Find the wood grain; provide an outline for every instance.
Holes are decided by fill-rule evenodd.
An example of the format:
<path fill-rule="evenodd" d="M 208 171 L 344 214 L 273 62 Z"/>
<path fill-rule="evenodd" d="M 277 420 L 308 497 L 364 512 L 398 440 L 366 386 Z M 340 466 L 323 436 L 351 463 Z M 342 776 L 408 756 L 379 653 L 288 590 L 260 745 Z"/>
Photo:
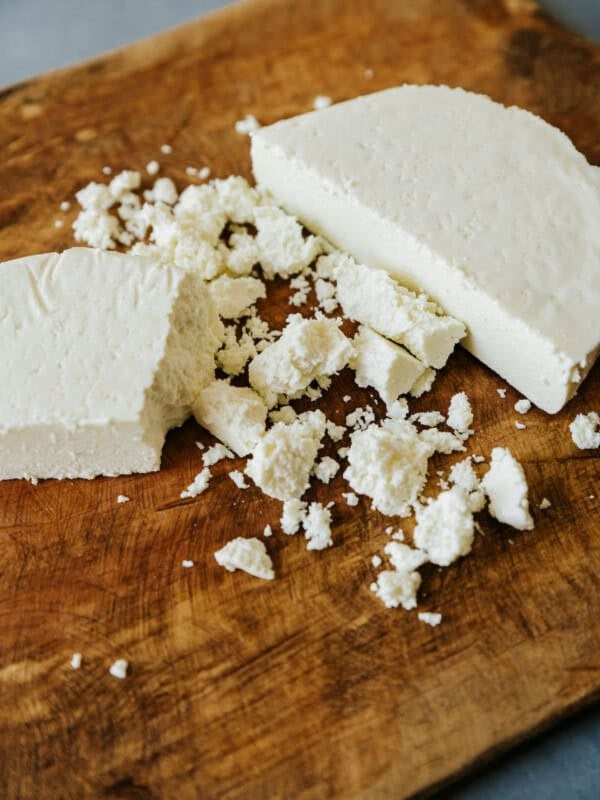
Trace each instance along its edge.
<path fill-rule="evenodd" d="M 240 493 L 225 474 L 232 462 L 215 466 L 212 489 L 194 501 L 179 501 L 179 494 L 201 466 L 195 440 L 211 441 L 193 422 L 169 435 L 161 471 L 154 475 L 66 482 L 0 484 L 0 796 L 7 798 L 398 798 L 426 792 L 595 697 L 599 688 L 598 528 L 598 456 L 575 449 L 566 427 L 576 413 L 600 406 L 600 371 L 596 368 L 570 407 L 554 418 L 533 409 L 524 432 L 514 429 L 516 393 L 497 397 L 498 378 L 460 350 L 416 410 L 444 408 L 453 392 L 466 388 L 476 411 L 474 451 L 488 455 L 493 444 L 504 443 L 524 462 L 535 505 L 547 495 L 553 508 L 536 514 L 536 531 L 519 535 L 484 519 L 472 556 L 446 570 L 424 569 L 422 610 L 443 610 L 444 623 L 433 630 L 408 613 L 388 611 L 369 593 L 370 556 L 384 547 L 386 520 L 366 506 L 335 505 L 334 548 L 308 554 L 300 537 L 284 537 L 278 530 L 280 505 L 251 488 Z M 593 163 L 600 164 L 600 51 L 547 19 L 531 2 L 491 0 L 259 1 L 248 2 L 86 64 L 3 90 L 0 99 L 0 258 L 69 247 L 72 215 L 59 213 L 58 204 L 88 180 L 101 179 L 102 166 L 142 168 L 153 157 L 183 186 L 186 166 L 211 165 L 214 175 L 249 174 L 248 140 L 233 132 L 234 121 L 251 111 L 265 124 L 310 108 L 316 93 L 342 99 L 405 82 L 456 84 L 529 109 L 562 128 Z M 279 578 L 270 584 L 219 569 L 211 554 L 234 534 L 257 535 L 268 522 L 277 531 L 268 544 Z M 336 380 L 324 406 L 338 422 L 343 416 L 342 395 L 365 401 L 346 371 Z M 338 477 L 330 487 L 315 486 L 310 495 L 324 501 L 338 497 L 345 483 Z M 106 671 L 117 656 L 130 659 L 131 674 L 119 682 Z M 280 324 L 288 311 L 283 294 L 264 314 Z M 73 651 L 84 653 L 81 671 L 69 669 Z M 173 145 L 172 156 L 159 153 L 162 143 Z M 131 496 L 131 503 L 116 505 L 119 493 Z M 186 557 L 196 562 L 188 571 L 180 566 Z"/>

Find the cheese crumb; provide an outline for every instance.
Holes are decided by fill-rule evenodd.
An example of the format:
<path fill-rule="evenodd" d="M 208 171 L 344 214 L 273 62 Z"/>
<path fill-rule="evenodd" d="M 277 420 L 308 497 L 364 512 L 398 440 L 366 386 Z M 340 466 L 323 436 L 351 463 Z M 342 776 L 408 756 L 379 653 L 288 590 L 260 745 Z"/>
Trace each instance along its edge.
<path fill-rule="evenodd" d="M 167 155 L 172 153 L 172 146 L 168 144 L 165 144 L 161 145 L 160 149 L 162 153 Z"/>
<path fill-rule="evenodd" d="M 263 534 L 267 538 L 272 536 L 272 530 L 271 525 L 268 524 L 264 527 Z"/>
<path fill-rule="evenodd" d="M 465 392 L 461 392 L 454 395 L 451 399 L 448 413 L 447 422 L 449 427 L 462 434 L 467 433 L 473 421 L 473 415 L 470 403 Z"/>
<path fill-rule="evenodd" d="M 204 492 L 208 486 L 210 480 L 211 474 L 208 468 L 204 468 L 201 472 L 197 474 L 193 481 L 187 488 L 187 489 L 180 494 L 180 498 L 184 499 L 189 498 L 193 498 Z"/>
<path fill-rule="evenodd" d="M 109 673 L 114 677 L 118 679 L 124 679 L 127 675 L 129 664 L 127 660 L 122 658 L 116 660 L 109 668 Z"/>
<path fill-rule="evenodd" d="M 256 538 L 249 538 L 237 537 L 229 541 L 228 543 L 214 554 L 215 559 L 219 565 L 230 571 L 241 570 L 255 577 L 266 580 L 272 580 L 275 576 L 271 560 L 262 541 Z"/>
<path fill-rule="evenodd" d="M 314 472 L 315 475 L 318 480 L 325 484 L 329 484 L 330 482 L 335 476 L 339 470 L 339 465 L 333 458 L 326 456 L 316 465 Z"/>
<path fill-rule="evenodd" d="M 232 451 L 222 444 L 218 443 L 208 448 L 204 453 L 202 457 L 204 466 L 209 467 L 214 465 L 224 459 L 231 459 L 235 457 Z"/>
<path fill-rule="evenodd" d="M 69 210 L 71 206 L 70 202 L 68 201 L 62 201 L 59 207 L 61 211 L 65 212 Z"/>
<path fill-rule="evenodd" d="M 176 202 L 178 197 L 178 193 L 174 183 L 169 177 L 160 177 L 154 184 L 152 189 L 154 200 L 157 202 L 162 202 L 173 206 Z"/>
<path fill-rule="evenodd" d="M 594 449 L 600 447 L 600 415 L 593 410 L 586 414 L 578 414 L 572 422 L 569 427 L 572 439 L 576 446 L 580 449 Z"/>
<path fill-rule="evenodd" d="M 540 510 L 545 510 L 551 507 L 552 504 L 548 498 L 544 497 L 541 501 L 538 507 L 539 507 Z"/>
<path fill-rule="evenodd" d="M 146 166 L 146 170 L 149 175 L 153 176 L 159 172 L 160 166 L 156 160 L 151 160 Z"/>
<path fill-rule="evenodd" d="M 207 166 L 204 166 L 199 169 L 197 174 L 199 179 L 204 180 L 208 179 L 211 173 L 211 169 Z"/>
<path fill-rule="evenodd" d="M 419 412 L 412 415 L 409 419 L 409 421 L 418 423 L 425 427 L 436 427 L 445 421 L 444 415 L 437 411 L 430 411 L 428 412 Z"/>
<path fill-rule="evenodd" d="M 331 106 L 332 102 L 331 97 L 323 95 L 318 95 L 314 98 L 313 105 L 313 109 L 318 110 L 323 109 Z"/>
<path fill-rule="evenodd" d="M 515 428 L 519 430 L 523 430 L 527 428 L 526 424 L 523 423 L 518 421 L 515 421 Z"/>
<path fill-rule="evenodd" d="M 411 572 L 418 569 L 418 568 L 429 561 L 428 554 L 419 549 L 414 549 L 396 540 L 387 543 L 384 548 L 384 552 L 388 555 L 391 563 L 396 570 L 400 572 Z"/>
<path fill-rule="evenodd" d="M 227 381 L 217 380 L 210 383 L 199 392 L 191 409 L 197 421 L 231 450 L 239 456 L 245 456 L 252 451 L 265 431 L 267 408 L 261 397 L 248 387 L 231 386 Z"/>
<path fill-rule="evenodd" d="M 383 562 L 382 561 L 381 557 L 378 555 L 373 555 L 371 559 L 371 563 L 373 567 L 377 568 L 381 566 Z"/>
<path fill-rule="evenodd" d="M 531 402 L 527 399 L 524 398 L 519 400 L 515 403 L 514 408 L 517 412 L 521 414 L 525 414 L 529 412 L 532 406 Z"/>
<path fill-rule="evenodd" d="M 345 433 L 345 427 L 341 425 L 338 425 L 331 420 L 327 420 L 326 425 L 326 432 L 331 441 L 335 443 L 339 442 L 343 437 Z"/>
<path fill-rule="evenodd" d="M 342 496 L 345 500 L 349 507 L 356 507 L 359 503 L 359 499 L 356 494 L 352 492 L 342 493 Z"/>
<path fill-rule="evenodd" d="M 54 227 L 57 228 L 62 228 L 64 224 L 63 220 L 59 219 L 55 219 L 57 220 L 54 220 Z"/>
<path fill-rule="evenodd" d="M 243 473 L 237 470 L 234 470 L 228 473 L 229 478 L 232 480 L 239 489 L 247 489 L 249 486 L 244 477 Z"/>
<path fill-rule="evenodd" d="M 287 278 L 305 269 L 321 252 L 320 240 L 312 235 L 304 238 L 302 226 L 296 219 L 275 206 L 258 206 L 254 211 L 254 223 L 257 230 L 256 243 L 260 255 L 259 259 L 266 279 L 271 279 L 277 275 Z"/>
<path fill-rule="evenodd" d="M 117 503 L 120 504 L 126 503 L 130 501 L 130 497 L 121 494 L 117 496 Z"/>
<path fill-rule="evenodd" d="M 470 509 L 466 491 L 461 486 L 455 486 L 451 489 L 442 492 L 427 505 L 417 509 L 416 516 L 417 523 L 413 535 L 414 544 L 428 555 L 430 561 L 439 566 L 447 566 L 470 552 L 474 536 L 473 516 Z"/>
<path fill-rule="evenodd" d="M 302 523 L 305 532 L 305 536 L 308 542 L 307 547 L 308 550 L 321 550 L 329 547 L 333 544 L 331 536 L 331 514 L 328 508 L 317 502 L 311 502 L 308 508 L 308 512 L 304 516 Z"/>
<path fill-rule="evenodd" d="M 505 399 L 506 397 L 506 392 L 507 390 L 503 388 L 499 388 L 496 390 L 501 399 Z"/>
<path fill-rule="evenodd" d="M 387 608 L 395 608 L 401 605 L 404 609 L 409 610 L 416 607 L 417 604 L 416 597 L 418 589 L 421 583 L 421 575 L 417 572 L 400 572 L 389 570 L 384 570 L 378 574 L 376 583 L 372 589 Z"/>
<path fill-rule="evenodd" d="M 417 616 L 419 620 L 433 627 L 437 626 L 441 623 L 442 619 L 442 613 L 422 612 L 418 612 Z"/>
<path fill-rule="evenodd" d="M 293 535 L 297 533 L 304 519 L 306 513 L 307 503 L 297 499 L 292 499 L 284 502 L 281 520 L 282 531 L 287 535 Z"/>
<path fill-rule="evenodd" d="M 489 511 L 491 515 L 501 522 L 520 530 L 531 530 L 535 526 L 529 511 L 527 480 L 521 465 L 507 448 L 498 447 L 493 449 L 490 468 L 482 480 L 481 485 L 489 499 Z"/>
<path fill-rule="evenodd" d="M 182 560 L 181 564 L 183 568 L 191 568 L 194 566 L 194 562 L 191 560 L 186 559 Z"/>
<path fill-rule="evenodd" d="M 410 391 L 411 396 L 418 399 L 432 388 L 436 375 L 436 371 L 432 368 L 427 368 L 416 381 Z"/>
<path fill-rule="evenodd" d="M 72 656 L 70 661 L 70 665 L 72 669 L 80 669 L 82 662 L 82 654 L 78 652 L 74 652 Z"/>
<path fill-rule="evenodd" d="M 425 370 L 424 365 L 401 346 L 390 341 L 365 325 L 361 325 L 353 341 L 355 352 L 350 362 L 351 368 L 355 370 L 355 377 L 357 385 L 362 388 L 372 386 L 388 406 L 402 394 L 408 393 Z"/>

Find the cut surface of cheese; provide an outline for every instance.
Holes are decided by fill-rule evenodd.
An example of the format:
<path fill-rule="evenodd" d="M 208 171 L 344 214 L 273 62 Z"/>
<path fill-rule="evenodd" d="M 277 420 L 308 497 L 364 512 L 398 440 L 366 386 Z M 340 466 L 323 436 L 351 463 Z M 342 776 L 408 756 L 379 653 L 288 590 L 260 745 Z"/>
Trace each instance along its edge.
<path fill-rule="evenodd" d="M 556 413 L 575 392 L 600 351 L 600 169 L 590 165 L 563 133 L 526 110 L 505 107 L 484 96 L 442 86 L 406 86 L 368 95 L 262 128 L 252 136 L 252 163 L 257 183 L 306 225 L 368 266 L 385 269 L 407 286 L 424 290 L 449 313 L 466 324 L 469 335 L 460 343 L 543 409 Z"/>
<path fill-rule="evenodd" d="M 177 268 L 161 266 L 154 260 L 84 248 L 74 248 L 61 253 L 48 253 L 0 263 L 0 348 L 0 478 L 81 478 L 158 470 L 166 430 L 182 423 L 189 416 L 195 395 L 214 375 L 214 354 L 222 336 L 222 329 L 202 280 Z"/>

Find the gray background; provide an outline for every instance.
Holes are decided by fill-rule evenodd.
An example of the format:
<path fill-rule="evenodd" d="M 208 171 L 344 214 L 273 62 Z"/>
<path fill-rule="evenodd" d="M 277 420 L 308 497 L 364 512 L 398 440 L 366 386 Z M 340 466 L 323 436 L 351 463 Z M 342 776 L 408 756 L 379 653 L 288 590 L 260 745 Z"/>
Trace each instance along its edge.
<path fill-rule="evenodd" d="M 16 82 L 42 71 L 68 64 L 175 25 L 227 4 L 220 0 L 50 0 L 0 0 L 0 86 Z M 462 781 L 452 789 L 442 793 L 445 798 L 467 800 L 598 800 L 600 796 L 600 709 L 591 709 L 531 742 L 521 746 L 477 774 Z M 565 20 L 585 34 L 600 40 L 600 0 L 547 0 L 547 5 L 557 11 L 562 8 Z"/>

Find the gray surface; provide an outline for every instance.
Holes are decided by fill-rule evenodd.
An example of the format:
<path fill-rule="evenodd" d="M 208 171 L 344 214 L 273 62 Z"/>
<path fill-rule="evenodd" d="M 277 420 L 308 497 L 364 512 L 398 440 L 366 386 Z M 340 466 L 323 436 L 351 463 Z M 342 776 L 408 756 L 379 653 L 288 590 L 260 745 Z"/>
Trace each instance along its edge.
<path fill-rule="evenodd" d="M 226 4 L 221 0 L 125 0 L 105 0 L 101 3 L 87 0 L 0 0 L 0 85 L 15 82 L 47 69 L 62 66 L 174 25 Z M 515 749 L 508 755 L 442 794 L 452 800 L 582 800 L 598 800 L 600 796 L 600 710 L 596 707 L 558 726 L 551 732 Z M 600 0 L 582 0 L 581 6 L 588 5 L 595 14 L 584 20 L 581 32 L 591 35 L 593 29 L 600 32 Z M 566 1 L 562 3 L 573 16 L 575 3 Z"/>

